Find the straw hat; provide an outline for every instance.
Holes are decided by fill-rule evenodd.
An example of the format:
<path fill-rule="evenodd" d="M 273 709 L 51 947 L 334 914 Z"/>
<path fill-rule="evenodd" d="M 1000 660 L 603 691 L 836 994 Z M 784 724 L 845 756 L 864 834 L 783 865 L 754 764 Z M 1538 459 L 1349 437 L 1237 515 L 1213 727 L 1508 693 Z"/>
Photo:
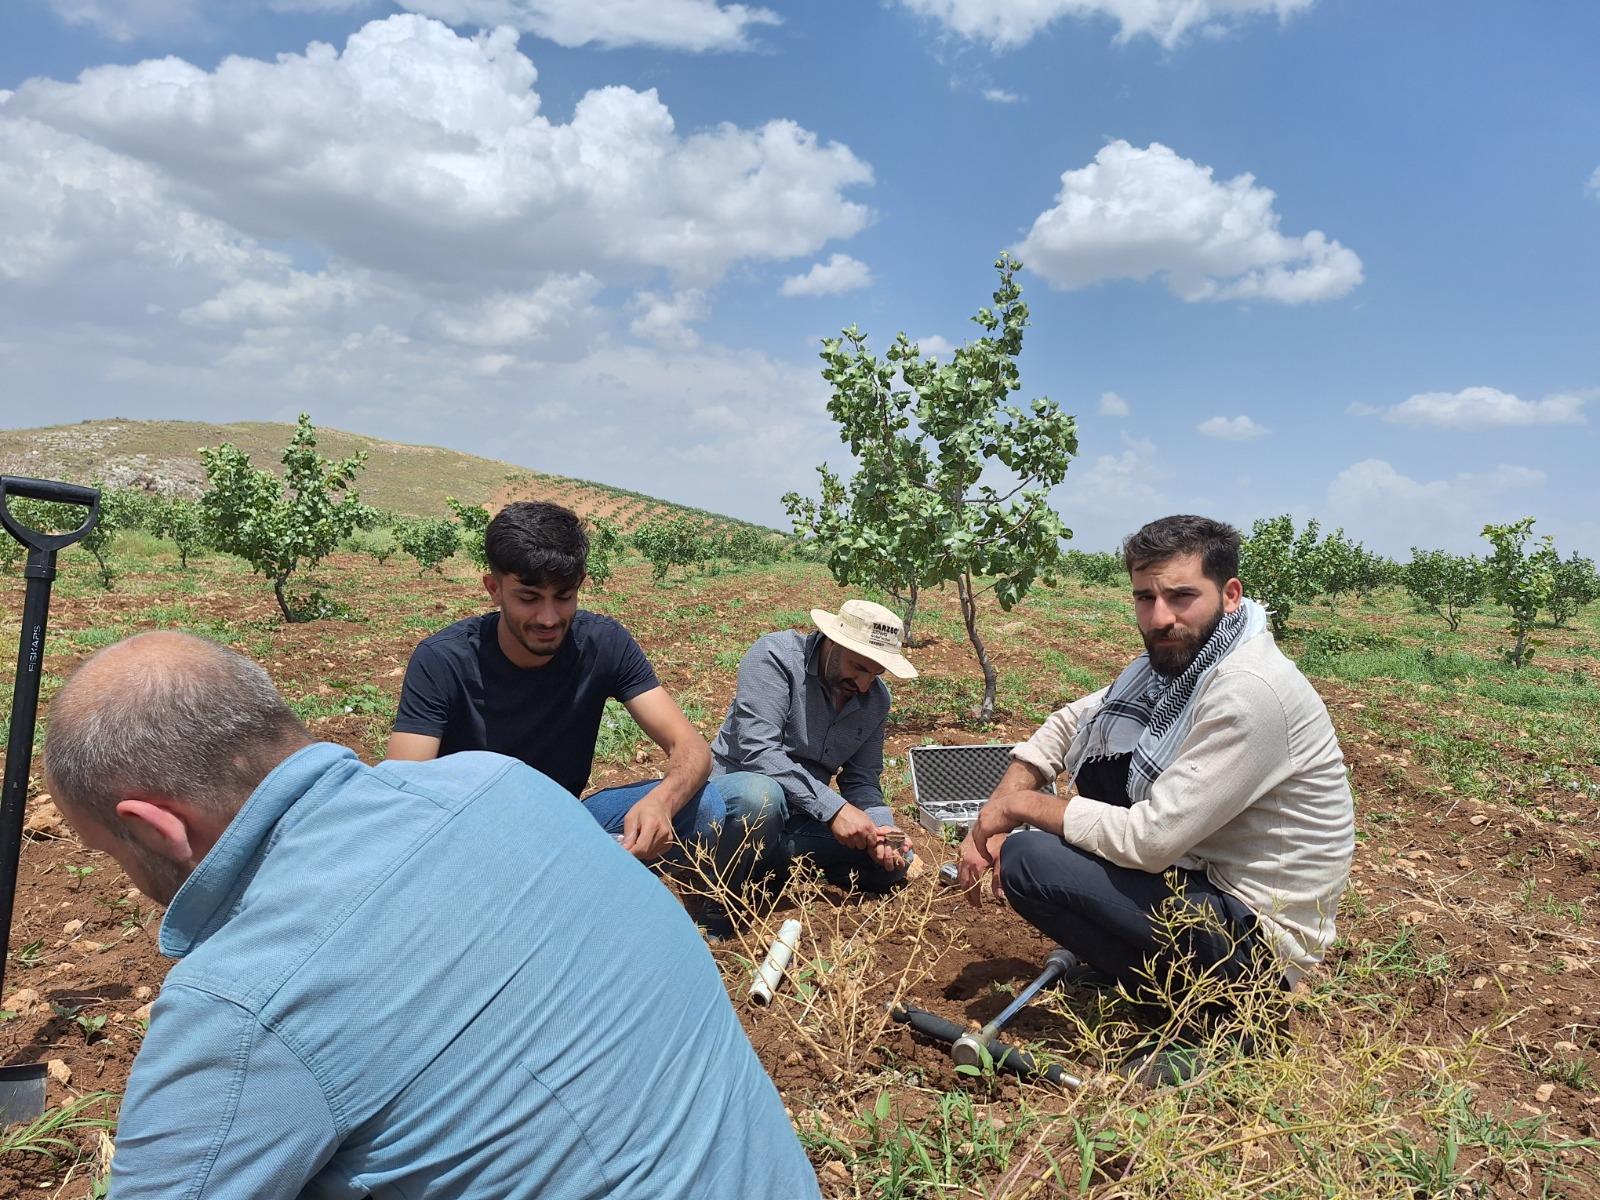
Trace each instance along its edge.
<path fill-rule="evenodd" d="M 881 605 L 863 600 L 853 599 L 845 602 L 837 615 L 821 609 L 812 609 L 810 615 L 817 628 L 830 640 L 881 665 L 897 678 L 910 679 L 917 677 L 918 671 L 900 652 L 903 628 L 900 618 L 891 610 Z"/>

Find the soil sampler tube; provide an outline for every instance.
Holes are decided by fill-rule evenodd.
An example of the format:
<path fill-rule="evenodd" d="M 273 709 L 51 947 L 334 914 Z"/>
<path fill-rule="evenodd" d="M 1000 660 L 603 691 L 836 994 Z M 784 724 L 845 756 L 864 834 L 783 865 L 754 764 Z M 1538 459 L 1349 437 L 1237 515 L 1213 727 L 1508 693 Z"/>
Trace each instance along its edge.
<path fill-rule="evenodd" d="M 774 990 L 780 982 L 795 951 L 802 927 L 799 919 L 790 919 L 783 923 L 751 985 L 749 994 L 751 1002 L 761 1007 L 770 1003 Z"/>

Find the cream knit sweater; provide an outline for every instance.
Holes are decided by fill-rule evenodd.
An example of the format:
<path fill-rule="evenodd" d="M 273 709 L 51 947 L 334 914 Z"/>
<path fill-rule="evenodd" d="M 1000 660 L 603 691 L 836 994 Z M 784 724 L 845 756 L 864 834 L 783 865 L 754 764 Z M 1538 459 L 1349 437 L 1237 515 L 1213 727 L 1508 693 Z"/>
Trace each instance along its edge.
<path fill-rule="evenodd" d="M 1195 722 L 1175 761 L 1156 779 L 1147 802 L 1124 808 L 1073 795 L 1065 807 L 1063 839 L 1115 864 L 1156 874 L 1172 867 L 1202 870 L 1215 885 L 1241 900 L 1258 916 L 1291 982 L 1320 960 L 1335 936 L 1335 910 L 1348 881 L 1354 845 L 1353 804 L 1341 751 L 1325 707 L 1315 690 L 1266 633 L 1241 644 L 1218 666 L 1192 700 Z M 1013 748 L 1012 755 L 1054 779 L 1061 773 L 1072 740 L 1104 699 L 1104 689 L 1056 711 L 1030 740 Z"/>

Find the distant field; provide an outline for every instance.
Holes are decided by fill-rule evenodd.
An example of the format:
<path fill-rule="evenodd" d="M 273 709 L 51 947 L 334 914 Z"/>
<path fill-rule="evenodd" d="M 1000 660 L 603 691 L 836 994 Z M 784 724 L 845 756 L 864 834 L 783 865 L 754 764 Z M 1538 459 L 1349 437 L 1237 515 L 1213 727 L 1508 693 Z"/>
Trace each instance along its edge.
<path fill-rule="evenodd" d="M 547 499 L 563 503 L 585 516 L 606 517 L 628 530 L 644 520 L 687 513 L 718 524 L 746 523 L 606 485 L 539 472 L 514 464 L 438 447 L 386 441 L 319 426 L 319 450 L 331 459 L 366 450 L 369 462 L 356 483 L 363 499 L 373 506 L 408 515 L 447 516 L 446 497 L 497 507 L 514 499 Z M 87 483 L 97 479 L 112 487 L 133 487 L 168 494 L 199 496 L 206 480 L 198 449 L 233 442 L 259 466 L 276 467 L 294 426 L 267 422 L 210 423 L 111 419 L 32 429 L 0 430 L 0 472 Z"/>

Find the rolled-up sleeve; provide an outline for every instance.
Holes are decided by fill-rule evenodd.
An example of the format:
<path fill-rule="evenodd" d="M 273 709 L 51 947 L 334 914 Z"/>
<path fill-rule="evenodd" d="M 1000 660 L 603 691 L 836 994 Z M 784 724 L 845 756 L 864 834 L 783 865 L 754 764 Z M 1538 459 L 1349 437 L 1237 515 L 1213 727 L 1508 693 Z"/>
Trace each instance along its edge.
<path fill-rule="evenodd" d="M 766 775 L 781 786 L 788 804 L 822 821 L 829 821 L 845 803 L 844 798 L 816 778 L 788 752 L 783 733 L 790 720 L 790 708 L 795 690 L 789 668 L 765 641 L 756 643 L 742 658 L 737 675 L 736 692 L 719 745 L 725 743 L 734 753 L 734 769 Z M 881 743 L 878 768 L 881 773 Z"/>
<path fill-rule="evenodd" d="M 153 1011 L 150 1029 L 138 1056 L 121 1110 L 109 1194 L 121 1200 L 294 1200 L 331 1158 L 341 1139 L 327 1096 L 300 1057 L 248 1012 L 227 1000 L 185 985 L 165 988 Z"/>
<path fill-rule="evenodd" d="M 1065 840 L 1120 866 L 1153 873 L 1166 871 L 1195 846 L 1289 776 L 1293 769 L 1288 743 L 1288 719 L 1274 690 L 1254 674 L 1236 673 L 1219 679 L 1197 699 L 1196 719 L 1175 760 L 1155 780 L 1146 801 L 1125 808 L 1075 796 L 1066 804 L 1062 834 Z"/>
<path fill-rule="evenodd" d="M 1064 769 L 1069 747 L 1081 724 L 1098 709 L 1109 689 L 1102 690 L 1079 699 L 1051 714 L 1042 727 L 1027 741 L 1014 746 L 1011 751 L 1013 759 L 1026 763 L 1041 773 L 1047 783 L 1053 783 Z"/>

